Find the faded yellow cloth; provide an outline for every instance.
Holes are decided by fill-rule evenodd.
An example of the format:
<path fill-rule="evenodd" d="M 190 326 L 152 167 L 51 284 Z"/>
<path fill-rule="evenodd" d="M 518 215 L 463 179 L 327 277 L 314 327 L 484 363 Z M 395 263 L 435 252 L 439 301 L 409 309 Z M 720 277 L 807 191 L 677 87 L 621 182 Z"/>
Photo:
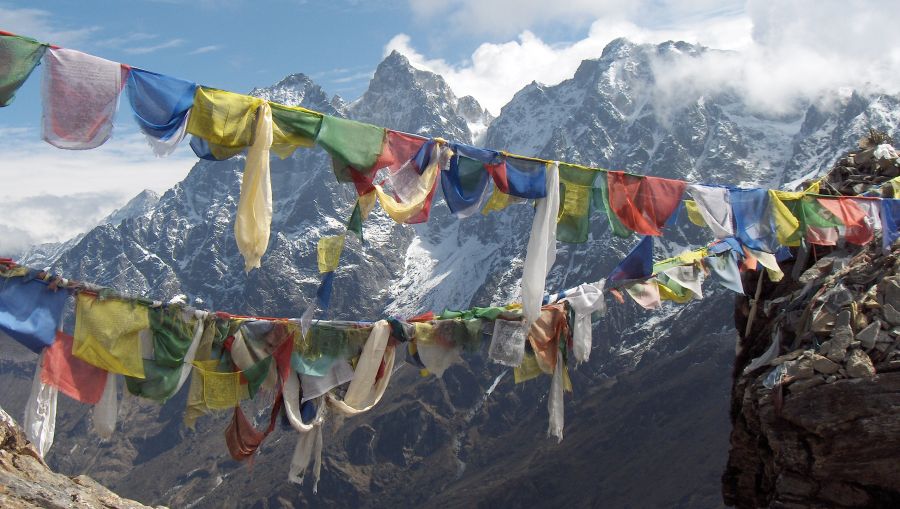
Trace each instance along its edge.
<path fill-rule="evenodd" d="M 808 193 L 815 194 L 819 193 L 819 182 L 816 182 L 804 191 L 793 192 L 783 191 L 769 190 L 772 213 L 776 229 L 776 232 L 779 243 L 785 246 L 799 246 L 802 236 L 800 220 L 793 214 L 787 204 L 802 199 L 804 195 Z"/>
<path fill-rule="evenodd" d="M 424 209 L 432 189 L 437 183 L 437 178 L 443 159 L 440 152 L 445 149 L 440 144 L 435 144 L 430 162 L 419 178 L 417 186 L 413 189 L 408 189 L 409 199 L 405 202 L 401 203 L 385 192 L 380 185 L 375 185 L 375 190 L 382 207 L 389 216 L 398 223 L 406 223 Z"/>
<path fill-rule="evenodd" d="M 513 204 L 520 203 L 524 200 L 502 192 L 494 183 L 490 197 L 482 209 L 482 215 L 487 215 L 491 212 L 500 211 Z"/>
<path fill-rule="evenodd" d="M 891 186 L 894 198 L 900 198 L 900 176 L 890 179 L 889 183 Z"/>
<path fill-rule="evenodd" d="M 516 384 L 518 384 L 533 379 L 543 374 L 543 372 L 540 367 L 534 354 L 526 353 L 520 366 L 514 368 L 514 380 Z"/>
<path fill-rule="evenodd" d="M 690 222 L 698 226 L 707 227 L 707 224 L 701 213 L 697 204 L 694 200 L 685 200 L 684 202 Z"/>
<path fill-rule="evenodd" d="M 198 87 L 195 93 L 193 106 L 191 110 L 187 127 L 188 132 L 204 139 L 209 142 L 214 156 L 219 157 L 213 149 L 213 145 L 218 145 L 224 149 L 246 147 L 252 144 L 254 122 L 259 107 L 264 103 L 262 99 L 220 90 L 202 87 Z"/>
<path fill-rule="evenodd" d="M 318 265 L 320 273 L 325 273 L 335 271 L 339 264 L 339 259 L 343 249 L 345 241 L 345 235 L 323 237 L 319 239 L 317 247 Z"/>
<path fill-rule="evenodd" d="M 210 409 L 224 409 L 236 407 L 242 398 L 242 393 L 240 381 L 240 372 L 223 373 L 215 371 L 219 361 L 215 360 L 194 361 L 195 372 L 200 374 L 202 381 L 202 396 L 205 406 Z"/>
<path fill-rule="evenodd" d="M 149 314 L 146 306 L 115 299 L 101 300 L 91 296 L 81 293 L 76 296 L 76 323 L 72 350 L 75 356 L 95 366 L 110 372 L 141 379 L 145 378 L 139 333 L 149 328 Z"/>
<path fill-rule="evenodd" d="M 682 304 L 689 302 L 693 299 L 693 294 L 688 290 L 682 290 L 681 295 L 676 291 L 657 279 L 657 283 L 661 300 L 667 300 Z M 678 284 L 670 280 L 669 284 L 677 285 Z"/>
<path fill-rule="evenodd" d="M 361 214 L 361 218 L 364 222 L 367 219 L 372 210 L 373 210 L 377 200 L 377 195 L 375 191 L 371 191 L 367 193 L 358 197 L 358 201 L 360 209 Z"/>
<path fill-rule="evenodd" d="M 201 416 L 209 412 L 210 409 L 206 406 L 203 396 L 203 382 L 202 376 L 198 370 L 194 369 L 191 375 L 191 383 L 189 388 L 187 402 L 183 417 L 183 422 L 188 428 L 193 429 L 197 419 Z M 203 333 L 196 351 L 194 362 L 198 362 L 209 361 L 213 344 L 218 332 L 216 320 L 214 316 L 210 319 L 209 315 L 205 322 Z"/>
<path fill-rule="evenodd" d="M 257 119 L 255 139 L 247 154 L 234 228 L 236 242 L 245 262 L 245 271 L 260 267 L 261 257 L 265 253 L 269 241 L 272 215 L 272 193 L 271 188 L 269 151 L 272 144 L 272 121 L 271 110 L 267 102 L 260 104 Z"/>

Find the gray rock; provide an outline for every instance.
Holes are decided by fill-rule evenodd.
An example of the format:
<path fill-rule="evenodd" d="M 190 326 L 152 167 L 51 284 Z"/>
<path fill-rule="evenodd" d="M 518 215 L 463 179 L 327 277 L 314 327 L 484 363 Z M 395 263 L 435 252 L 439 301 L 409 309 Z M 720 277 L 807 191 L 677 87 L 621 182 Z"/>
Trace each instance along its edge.
<path fill-rule="evenodd" d="M 788 361 L 784 363 L 785 367 L 785 374 L 796 379 L 804 379 L 813 377 L 815 374 L 811 358 L 803 357 L 792 361 Z"/>
<path fill-rule="evenodd" d="M 831 339 L 824 342 L 821 346 L 820 353 L 829 359 L 835 362 L 840 362 L 844 359 L 847 349 L 854 338 L 853 332 L 850 326 L 848 324 L 836 326 L 832 332 Z M 849 318 L 849 310 L 840 314 L 838 320 L 846 314 Z"/>
<path fill-rule="evenodd" d="M 855 335 L 856 339 L 861 343 L 862 347 L 868 350 L 873 349 L 880 335 L 881 327 L 881 321 L 877 319 Z"/>
<path fill-rule="evenodd" d="M 846 368 L 848 376 L 852 378 L 861 378 L 874 376 L 876 372 L 871 360 L 867 354 L 861 350 L 856 349 L 851 351 L 847 358 Z"/>
<path fill-rule="evenodd" d="M 885 303 L 882 309 L 883 314 L 885 319 L 892 325 L 900 325 L 900 312 L 894 306 L 889 303 Z"/>
<path fill-rule="evenodd" d="M 836 363 L 825 357 L 817 354 L 815 354 L 812 359 L 812 365 L 815 371 L 821 373 L 828 375 L 832 374 L 837 372 L 840 366 Z"/>
<path fill-rule="evenodd" d="M 810 378 L 797 381 L 789 385 L 791 392 L 798 392 L 803 391 L 816 386 L 826 383 L 825 377 L 818 375 Z"/>
<path fill-rule="evenodd" d="M 895 277 L 889 277 L 884 280 L 884 302 L 893 306 L 895 309 L 900 308 L 900 281 Z"/>

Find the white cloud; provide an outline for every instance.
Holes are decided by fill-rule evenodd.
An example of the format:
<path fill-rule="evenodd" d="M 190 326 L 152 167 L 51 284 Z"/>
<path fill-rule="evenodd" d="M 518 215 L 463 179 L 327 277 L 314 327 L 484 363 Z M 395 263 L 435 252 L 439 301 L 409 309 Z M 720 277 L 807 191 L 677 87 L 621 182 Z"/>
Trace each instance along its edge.
<path fill-rule="evenodd" d="M 124 48 L 123 51 L 129 54 L 149 54 L 164 49 L 174 48 L 182 45 L 186 41 L 183 39 L 176 39 L 178 38 L 160 43 L 147 46 L 143 46 Z"/>
<path fill-rule="evenodd" d="M 0 135 L 4 140 L 4 157 L 0 159 L 0 182 L 15 182 L 14 186 L 0 188 L 0 203 L 4 203 L 4 213 L 0 221 L 0 230 L 9 232 L 11 236 L 0 247 L 10 248 L 14 238 L 36 242 L 44 242 L 64 240 L 84 231 L 144 189 L 163 192 L 185 177 L 196 160 L 186 143 L 173 155 L 164 159 L 155 158 L 140 133 L 126 133 L 112 139 L 98 149 L 83 151 L 61 150 L 42 142 L 34 129 L 0 128 Z M 26 232 L 14 235 L 14 231 Z"/>
<path fill-rule="evenodd" d="M 99 27 L 87 27 L 76 29 L 65 28 L 57 25 L 57 17 L 48 11 L 32 8 L 18 8 L 0 4 L 0 19 L 3 25 L 3 30 L 29 37 L 48 43 L 74 47 L 83 44 L 89 36 L 97 31 Z"/>
<path fill-rule="evenodd" d="M 757 110 L 773 113 L 788 112 L 802 101 L 839 88 L 897 90 L 896 77 L 900 72 L 900 46 L 895 44 L 891 20 L 900 19 L 900 3 L 882 3 L 879 7 L 863 0 L 796 0 L 773 3 L 766 0 L 750 0 L 743 5 L 702 0 L 690 2 L 658 1 L 631 2 L 629 8 L 613 12 L 620 2 L 598 1 L 551 2 L 499 0 L 410 1 L 419 17 L 444 16 L 448 24 L 447 33 L 474 31 L 498 33 L 504 26 L 522 29 L 514 40 L 481 43 L 467 60 L 452 63 L 420 53 L 406 34 L 395 35 L 385 47 L 385 54 L 395 49 L 406 55 L 415 66 L 442 74 L 458 95 L 473 95 L 494 114 L 524 86 L 533 81 L 552 85 L 571 77 L 583 59 L 599 58 L 605 45 L 619 36 L 640 43 L 658 43 L 670 40 L 680 40 L 735 52 L 709 52 L 701 58 L 678 58 L 654 63 L 660 97 L 671 101 L 707 92 L 732 91 L 741 95 Z M 594 19 L 586 36 L 569 43 L 549 44 L 529 30 L 551 23 L 576 26 L 584 19 Z"/>
<path fill-rule="evenodd" d="M 196 55 L 203 54 L 219 50 L 223 47 L 219 45 L 206 45 L 208 46 L 203 46 L 195 49 L 188 53 L 190 55 Z"/>

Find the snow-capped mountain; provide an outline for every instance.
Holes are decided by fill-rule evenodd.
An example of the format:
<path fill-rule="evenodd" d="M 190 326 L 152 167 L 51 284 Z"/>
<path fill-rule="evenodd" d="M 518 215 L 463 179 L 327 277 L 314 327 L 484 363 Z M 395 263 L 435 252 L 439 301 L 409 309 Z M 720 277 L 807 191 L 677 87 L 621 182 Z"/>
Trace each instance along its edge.
<path fill-rule="evenodd" d="M 473 506 L 568 505 L 711 507 L 721 503 L 717 481 L 726 458 L 728 386 L 733 345 L 731 296 L 711 285 L 705 299 L 651 313 L 610 302 L 612 310 L 595 328 L 595 349 L 590 363 L 572 371 L 575 394 L 567 403 L 567 438 L 559 447 L 545 439 L 547 381 L 542 379 L 515 387 L 506 371 L 477 355 L 447 371 L 442 379 L 421 379 L 411 368 L 398 372 L 381 406 L 367 415 L 329 427 L 320 494 L 284 482 L 294 435 L 282 432 L 268 439 L 252 474 L 229 459 L 220 435 L 225 418 L 205 418 L 192 434 L 179 424 L 184 395 L 161 407 L 128 398 L 124 404 L 122 430 L 112 441 L 98 445 L 87 432 L 85 408 L 63 403 L 58 441 L 48 460 L 63 472 L 88 472 L 128 498 L 177 506 L 300 506 L 319 503 L 338 506 L 429 505 Z M 413 68 L 403 56 L 393 52 L 378 67 L 364 96 L 350 103 L 328 95 L 306 75 L 293 74 L 271 87 L 253 89 L 253 95 L 406 131 L 520 153 L 654 175 L 723 184 L 779 185 L 825 169 L 871 127 L 895 131 L 900 110 L 897 97 L 856 93 L 802 109 L 794 115 L 771 117 L 750 111 L 734 94 L 702 95 L 682 103 L 659 98 L 653 62 L 670 54 L 699 55 L 708 50 L 684 43 L 637 45 L 621 39 L 612 42 L 597 59 L 584 61 L 573 78 L 552 86 L 532 83 L 516 94 L 495 119 L 471 97 L 458 98 L 439 75 Z M 245 274 L 233 237 L 233 224 L 244 158 L 196 164 L 188 176 L 143 212 L 97 227 L 63 249 L 23 261 L 50 265 L 64 275 L 163 300 L 182 293 L 207 308 L 268 316 L 299 316 L 319 284 L 315 253 L 318 237 L 340 232 L 353 206 L 353 190 L 334 181 L 327 155 L 317 147 L 272 162 L 274 210 L 271 241 L 261 269 Z M 429 223 L 413 227 L 396 224 L 378 211 L 364 225 L 365 244 L 349 240 L 336 276 L 331 318 L 363 319 L 509 302 L 516 299 L 533 208 L 523 204 L 492 215 L 458 220 L 437 203 Z M 601 217 L 595 215 L 588 243 L 560 246 L 558 260 L 547 282 L 552 290 L 602 278 L 637 240 L 610 239 Z M 0 377 L 25 388 L 29 374 L 7 361 Z M 659 246 L 672 251 L 703 232 L 689 230 Z M 24 400 L 3 395 L 0 403 L 9 410 Z"/>

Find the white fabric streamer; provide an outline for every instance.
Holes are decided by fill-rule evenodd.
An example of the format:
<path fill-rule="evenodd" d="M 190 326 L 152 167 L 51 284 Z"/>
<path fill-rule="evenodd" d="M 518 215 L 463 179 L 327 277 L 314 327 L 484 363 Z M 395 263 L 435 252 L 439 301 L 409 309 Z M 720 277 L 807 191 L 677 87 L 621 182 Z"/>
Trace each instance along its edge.
<path fill-rule="evenodd" d="M 156 157 L 166 157 L 170 155 L 174 152 L 187 133 L 186 128 L 189 121 L 191 110 L 187 111 L 182 122 L 175 133 L 167 139 L 160 139 L 145 133 L 145 137 Z"/>
<path fill-rule="evenodd" d="M 269 154 L 273 138 L 271 109 L 267 102 L 263 102 L 258 111 L 254 142 L 248 149 L 234 229 L 237 246 L 245 261 L 245 272 L 260 267 L 261 258 L 266 251 L 269 240 L 272 215 L 272 196 L 270 174 Z"/>
<path fill-rule="evenodd" d="M 108 373 L 104 391 L 99 402 L 94 406 L 93 413 L 93 427 L 96 434 L 103 439 L 110 439 L 115 429 L 118 411 L 116 374 Z"/>
<path fill-rule="evenodd" d="M 556 367 L 552 377 L 548 400 L 549 423 L 548 426 L 548 436 L 556 437 L 559 443 L 563 440 L 564 413 L 564 392 L 563 371 L 565 367 L 563 360 L 561 351 L 558 351 Z"/>
<path fill-rule="evenodd" d="M 626 292 L 640 305 L 646 309 L 655 309 L 661 307 L 661 300 L 658 283 L 654 278 L 646 281 L 636 282 L 625 288 Z"/>
<path fill-rule="evenodd" d="M 559 182 L 558 163 L 554 162 L 546 166 L 546 197 L 538 199 L 525 258 L 521 289 L 523 315 L 527 325 L 531 325 L 540 315 L 542 302 L 545 290 L 546 278 L 556 258 L 556 241 L 557 219 L 560 204 L 559 195 Z"/>
<path fill-rule="evenodd" d="M 44 58 L 45 67 L 42 91 L 43 110 L 42 123 L 43 139 L 57 148 L 79 150 L 97 148 L 111 137 L 119 97 L 127 71 L 121 64 L 73 50 L 58 48 L 51 48 L 46 51 Z"/>
<path fill-rule="evenodd" d="M 322 429 L 326 413 L 324 401 L 319 400 L 317 404 L 317 413 L 312 423 L 305 425 L 300 421 L 299 416 L 294 416 L 304 430 L 295 426 L 300 433 L 292 458 L 289 470 L 288 478 L 290 482 L 302 485 L 306 473 L 311 461 L 315 458 L 313 470 L 314 483 L 312 492 L 317 493 L 317 485 L 320 478 L 322 457 L 323 441 Z M 294 421 L 289 412 L 288 416 L 294 426 Z M 287 406 L 287 396 L 285 402 Z"/>
<path fill-rule="evenodd" d="M 727 188 L 723 187 L 697 184 L 689 184 L 688 192 L 697 204 L 700 213 L 707 224 L 712 230 L 717 239 L 734 236 L 734 230 L 729 192 Z"/>
<path fill-rule="evenodd" d="M 573 338 L 573 356 L 577 363 L 588 362 L 592 345 L 592 336 L 591 315 L 596 312 L 604 316 L 606 309 L 603 293 L 605 285 L 605 278 L 594 284 L 582 284 L 566 293 L 562 301 L 567 301 L 574 311 Z"/>
<path fill-rule="evenodd" d="M 436 377 L 441 378 L 444 372 L 453 364 L 462 360 L 459 353 L 460 347 L 448 348 L 439 344 L 435 344 L 417 343 L 417 351 L 420 359 L 428 371 Z"/>
<path fill-rule="evenodd" d="M 26 438 L 34 445 L 39 455 L 43 458 L 50 449 L 54 441 L 56 417 L 58 389 L 51 385 L 43 383 L 41 379 L 41 370 L 44 357 L 42 353 L 37 364 L 30 394 L 25 411 L 24 425 Z"/>
<path fill-rule="evenodd" d="M 370 403 L 368 405 L 361 407 L 348 404 L 346 400 L 342 401 L 330 393 L 327 394 L 328 400 L 332 407 L 342 414 L 347 416 L 356 415 L 367 412 L 376 406 L 380 401 L 383 396 L 392 376 L 395 359 L 395 348 L 389 347 L 384 354 L 385 368 L 383 376 L 375 383 L 371 390 L 372 395 L 369 398 Z"/>

